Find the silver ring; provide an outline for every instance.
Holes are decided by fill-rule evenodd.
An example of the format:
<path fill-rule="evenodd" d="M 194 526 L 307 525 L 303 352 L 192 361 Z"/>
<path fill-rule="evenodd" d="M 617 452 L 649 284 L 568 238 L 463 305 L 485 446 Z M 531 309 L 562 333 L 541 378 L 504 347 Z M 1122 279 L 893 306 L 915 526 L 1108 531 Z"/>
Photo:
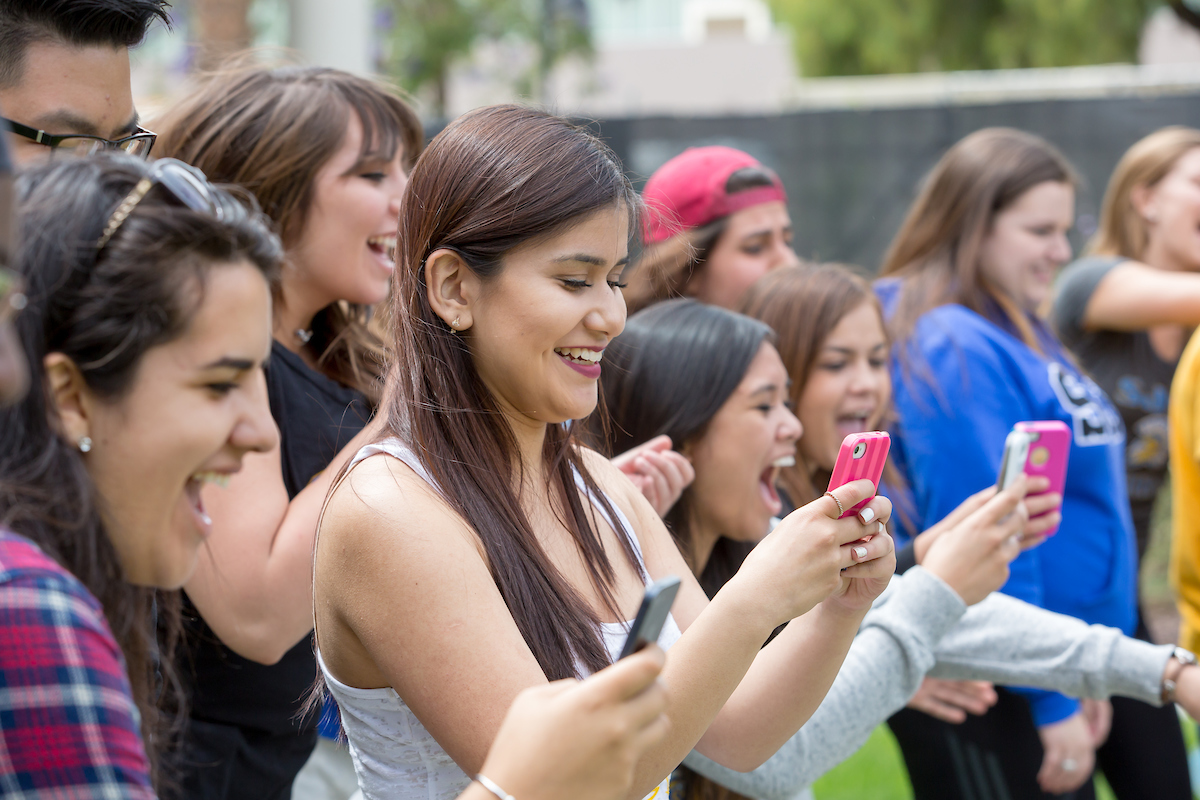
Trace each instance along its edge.
<path fill-rule="evenodd" d="M 1076 760 L 1072 758 L 1065 758 L 1061 763 L 1062 770 L 1066 772 L 1072 772 L 1078 770 L 1078 764 Z"/>
<path fill-rule="evenodd" d="M 831 491 L 827 491 L 825 494 L 834 500 L 837 505 L 839 509 L 840 515 L 845 515 L 845 509 L 840 501 Z"/>

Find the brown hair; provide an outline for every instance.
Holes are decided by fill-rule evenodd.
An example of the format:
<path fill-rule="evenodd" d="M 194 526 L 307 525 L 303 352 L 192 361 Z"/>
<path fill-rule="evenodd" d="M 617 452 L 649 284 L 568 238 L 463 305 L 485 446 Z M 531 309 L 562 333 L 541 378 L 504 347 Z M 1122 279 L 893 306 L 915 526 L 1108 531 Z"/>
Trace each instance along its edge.
<path fill-rule="evenodd" d="M 725 216 L 699 227 L 684 231 L 646 248 L 630 271 L 625 295 L 630 314 L 665 299 L 689 295 L 688 287 L 697 270 L 702 269 L 728 226 L 729 217 Z M 731 173 L 723 188 L 728 195 L 759 188 L 776 186 L 776 178 L 764 168 L 746 167 Z"/>
<path fill-rule="evenodd" d="M 1109 181 L 1102 205 L 1098 230 L 1088 245 L 1088 252 L 1100 255 L 1120 256 L 1131 259 L 1141 259 L 1148 244 L 1149 236 L 1145 221 L 1133 205 L 1132 196 L 1135 187 L 1152 188 L 1172 171 L 1179 160 L 1188 152 L 1200 146 L 1200 130 L 1179 126 L 1171 126 L 1154 132 L 1140 140 L 1129 148 L 1118 163 Z"/>
<path fill-rule="evenodd" d="M 98 254 L 96 244 L 111 214 L 151 167 L 133 156 L 111 155 L 52 162 L 27 172 L 21 180 L 20 244 L 13 266 L 26 278 L 28 305 L 16 321 L 33 377 L 28 394 L 18 405 L 0 410 L 0 526 L 27 537 L 74 575 L 100 603 L 111 630 L 124 655 L 133 697 L 141 715 L 141 730 L 156 787 L 161 791 L 164 777 L 157 766 L 172 731 L 169 716 L 177 725 L 183 718 L 183 695 L 173 657 L 181 632 L 179 592 L 159 592 L 146 588 L 127 583 L 111 538 L 99 511 L 103 503 L 75 442 L 67 442 L 57 430 L 42 368 L 45 355 L 58 351 L 72 359 L 90 390 L 105 400 L 119 400 L 129 391 L 146 351 L 181 337 L 198 308 L 209 272 L 245 260 L 273 280 L 283 256 L 281 245 L 257 210 L 225 199 L 222 219 L 182 207 L 166 190 L 152 188 Z M 154 638 L 156 618 L 161 636 L 156 650 Z"/>
<path fill-rule="evenodd" d="M 1042 347 L 1025 313 L 1009 298 L 989 285 L 980 272 L 980 250 L 996 216 L 1034 186 L 1049 181 L 1078 185 L 1075 172 L 1059 151 L 1039 136 L 1009 128 L 989 128 L 972 133 L 951 147 L 929 174 L 885 256 L 880 275 L 901 277 L 903 284 L 891 324 L 892 338 L 901 344 L 908 340 L 921 316 L 940 305 L 956 303 L 986 317 L 988 300 L 997 303 L 1026 344 L 1040 354 Z M 900 356 L 904 356 L 908 348 L 901 347 Z"/>
<path fill-rule="evenodd" d="M 802 395 L 826 338 L 845 316 L 865 303 L 870 304 L 879 315 L 881 328 L 884 324 L 882 308 L 870 285 L 849 266 L 830 263 L 780 268 L 762 277 L 749 290 L 741 308 L 742 313 L 763 321 L 776 332 L 778 351 L 792 381 L 790 388 L 791 401 L 799 408 Z M 793 505 L 798 507 L 816 499 L 822 494 L 813 481 L 818 472 L 816 466 L 806 463 L 802 450 L 798 448 L 795 466 L 781 470 L 780 481 Z M 899 495 L 907 484 L 889 457 L 884 472 L 884 482 Z M 884 420 L 891 416 L 890 401 Z M 897 507 L 902 516 L 904 509 Z"/>
<path fill-rule="evenodd" d="M 423 137 L 418 118 L 392 87 L 331 68 L 286 66 L 272 69 L 241 65 L 209 75 L 159 122 L 158 154 L 178 158 L 201 169 L 211 180 L 241 185 L 253 193 L 276 225 L 286 249 L 295 246 L 306 223 L 318 172 L 341 147 L 353 113 L 363 125 L 363 141 L 360 160 L 376 159 L 391 160 L 402 147 L 406 169 L 416 161 Z M 362 391 L 374 403 L 379 402 L 379 385 L 388 361 L 385 345 L 370 328 L 371 308 L 342 301 L 327 306 L 313 318 L 313 337 L 307 345 L 317 357 L 318 368 L 335 381 Z M 280 281 L 272 289 L 277 306 L 282 301 Z"/>
<path fill-rule="evenodd" d="M 599 618 L 552 564 L 537 539 L 518 498 L 523 468 L 513 431 L 478 373 L 467 344 L 472 333 L 457 334 L 431 309 L 426 282 L 425 261 L 437 249 L 453 249 L 473 272 L 487 282 L 503 269 L 505 256 L 517 246 L 561 232 L 592 213 L 622 204 L 636 221 L 639 200 L 610 150 L 586 131 L 552 115 L 514 105 L 480 108 L 455 120 L 430 143 L 411 174 L 400 217 L 397 281 L 393 298 L 394 346 L 400 368 L 389 375 L 389 401 L 385 408 L 386 435 L 404 438 L 430 473 L 454 510 L 468 522 L 482 542 L 493 578 L 529 648 L 550 680 L 577 675 L 577 664 L 596 671 L 612 661 L 600 637 Z M 612 593 L 615 572 L 598 535 L 593 511 L 585 508 L 576 485 L 576 474 L 613 520 L 612 509 L 585 466 L 573 425 L 548 424 L 543 452 L 551 498 L 558 500 L 560 519 L 574 539 L 607 610 L 619 616 Z M 627 560 L 637 565 L 629 531 L 616 530 Z"/>

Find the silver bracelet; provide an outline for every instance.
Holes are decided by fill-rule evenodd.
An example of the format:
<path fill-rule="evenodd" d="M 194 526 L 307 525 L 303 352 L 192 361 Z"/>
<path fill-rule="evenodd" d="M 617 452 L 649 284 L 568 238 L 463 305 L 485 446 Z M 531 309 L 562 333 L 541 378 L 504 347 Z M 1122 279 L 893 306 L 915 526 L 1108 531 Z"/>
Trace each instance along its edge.
<path fill-rule="evenodd" d="M 500 800 L 517 800 L 506 792 L 492 780 L 481 774 L 476 774 L 473 779 L 479 783 L 487 790 L 496 796 Z"/>

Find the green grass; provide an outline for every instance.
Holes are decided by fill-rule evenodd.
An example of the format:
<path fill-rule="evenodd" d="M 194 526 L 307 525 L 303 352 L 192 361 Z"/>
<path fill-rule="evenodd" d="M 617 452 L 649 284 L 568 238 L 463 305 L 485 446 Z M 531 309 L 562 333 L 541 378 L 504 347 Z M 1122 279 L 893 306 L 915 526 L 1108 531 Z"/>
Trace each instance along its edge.
<path fill-rule="evenodd" d="M 826 774 L 813 785 L 814 793 L 818 800 L 858 800 L 863 797 L 872 800 L 912 800 L 913 796 L 900 750 L 890 731 L 885 725 L 880 725 L 861 749 L 853 756 Z"/>

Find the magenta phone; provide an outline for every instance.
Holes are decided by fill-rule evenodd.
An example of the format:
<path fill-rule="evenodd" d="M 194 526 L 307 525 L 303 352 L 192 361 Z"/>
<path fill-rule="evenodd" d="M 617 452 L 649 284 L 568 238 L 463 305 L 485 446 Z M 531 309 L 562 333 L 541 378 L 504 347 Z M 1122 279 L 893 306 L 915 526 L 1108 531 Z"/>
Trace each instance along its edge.
<path fill-rule="evenodd" d="M 830 479 L 829 490 L 833 490 L 850 482 L 861 479 L 870 479 L 877 493 L 878 487 L 890 448 L 890 437 L 887 432 L 875 431 L 850 434 L 843 441 Z M 845 518 L 858 513 L 872 498 L 867 498 L 844 512 L 839 518 Z"/>
<path fill-rule="evenodd" d="M 1050 481 L 1050 488 L 1045 491 L 1063 494 L 1072 435 L 1069 427 L 1060 420 L 1017 422 L 1007 437 L 997 486 L 1002 490 L 1021 474 L 1047 477 Z M 1056 527 L 1045 535 L 1051 535 L 1057 531 Z"/>
<path fill-rule="evenodd" d="M 650 643 L 657 641 L 679 588 L 680 578 L 673 576 L 669 576 L 651 584 L 646 588 L 643 599 L 636 617 L 632 624 L 620 657 L 624 658 L 637 652 Z"/>

